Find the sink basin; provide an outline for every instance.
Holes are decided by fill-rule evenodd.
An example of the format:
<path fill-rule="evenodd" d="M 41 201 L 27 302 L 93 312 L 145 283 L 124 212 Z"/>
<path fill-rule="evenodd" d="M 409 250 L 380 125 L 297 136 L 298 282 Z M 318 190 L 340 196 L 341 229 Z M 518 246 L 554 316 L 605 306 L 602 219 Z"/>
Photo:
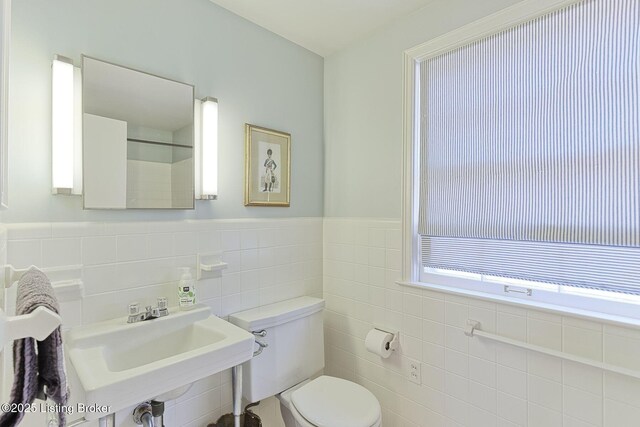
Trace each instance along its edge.
<path fill-rule="evenodd" d="M 169 316 L 131 324 L 126 324 L 126 317 L 72 329 L 65 337 L 68 356 L 86 393 L 86 404 L 110 405 L 112 413 L 187 385 L 195 381 L 242 363 L 250 359 L 253 353 L 254 337 L 248 332 L 211 314 L 207 306 L 198 306 L 190 311 L 178 311 L 175 307 Z M 105 414 L 86 413 L 84 418 L 91 420 Z"/>

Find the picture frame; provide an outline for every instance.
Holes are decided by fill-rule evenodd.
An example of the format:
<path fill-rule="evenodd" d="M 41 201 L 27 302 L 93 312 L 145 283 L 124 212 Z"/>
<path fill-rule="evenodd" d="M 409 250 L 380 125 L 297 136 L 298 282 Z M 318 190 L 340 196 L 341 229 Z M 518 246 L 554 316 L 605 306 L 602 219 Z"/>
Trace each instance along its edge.
<path fill-rule="evenodd" d="M 291 137 L 289 133 L 274 130 L 246 123 L 245 128 L 245 206 L 261 206 L 290 207 L 291 147 Z"/>

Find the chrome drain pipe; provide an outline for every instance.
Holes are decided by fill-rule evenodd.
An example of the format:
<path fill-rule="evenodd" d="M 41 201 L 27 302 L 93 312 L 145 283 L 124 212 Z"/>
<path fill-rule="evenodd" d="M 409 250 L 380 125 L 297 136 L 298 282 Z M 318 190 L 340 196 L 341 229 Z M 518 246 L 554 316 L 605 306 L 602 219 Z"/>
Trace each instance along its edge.
<path fill-rule="evenodd" d="M 154 425 L 156 427 L 164 427 L 163 419 L 163 415 L 165 410 L 164 402 L 157 401 L 153 400 L 151 403 L 151 412 L 153 417 Z"/>
<path fill-rule="evenodd" d="M 145 402 L 137 406 L 134 411 L 132 416 L 135 423 L 144 427 L 156 427 L 154 424 L 154 418 L 152 414 L 152 408 L 149 403 Z"/>

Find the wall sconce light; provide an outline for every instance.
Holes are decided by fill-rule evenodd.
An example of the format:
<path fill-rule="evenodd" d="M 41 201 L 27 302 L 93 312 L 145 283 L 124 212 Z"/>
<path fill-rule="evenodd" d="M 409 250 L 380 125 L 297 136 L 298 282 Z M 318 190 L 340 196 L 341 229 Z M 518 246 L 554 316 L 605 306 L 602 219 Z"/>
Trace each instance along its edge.
<path fill-rule="evenodd" d="M 80 70 L 74 67 L 72 60 L 56 54 L 52 64 L 52 194 L 81 194 L 81 120 L 80 115 L 81 109 L 81 77 Z"/>
<path fill-rule="evenodd" d="M 201 118 L 201 126 L 199 150 L 199 154 L 196 158 L 199 164 L 196 173 L 196 199 L 207 200 L 216 200 L 218 193 L 218 102 L 217 98 L 207 97 L 202 100 L 200 108 Z"/>

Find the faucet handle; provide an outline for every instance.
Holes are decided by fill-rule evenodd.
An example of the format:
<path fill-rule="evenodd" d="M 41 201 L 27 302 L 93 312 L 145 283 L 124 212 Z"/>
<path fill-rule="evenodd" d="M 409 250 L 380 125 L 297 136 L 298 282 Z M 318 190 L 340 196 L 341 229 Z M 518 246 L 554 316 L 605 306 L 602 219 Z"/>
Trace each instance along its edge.
<path fill-rule="evenodd" d="M 157 305 L 158 309 L 166 309 L 168 305 L 167 298 L 165 297 L 158 297 L 157 300 Z"/>
<path fill-rule="evenodd" d="M 132 302 L 134 303 L 130 303 L 128 307 L 128 314 L 131 316 L 137 315 L 138 314 L 140 310 L 139 303 L 137 302 Z"/>

